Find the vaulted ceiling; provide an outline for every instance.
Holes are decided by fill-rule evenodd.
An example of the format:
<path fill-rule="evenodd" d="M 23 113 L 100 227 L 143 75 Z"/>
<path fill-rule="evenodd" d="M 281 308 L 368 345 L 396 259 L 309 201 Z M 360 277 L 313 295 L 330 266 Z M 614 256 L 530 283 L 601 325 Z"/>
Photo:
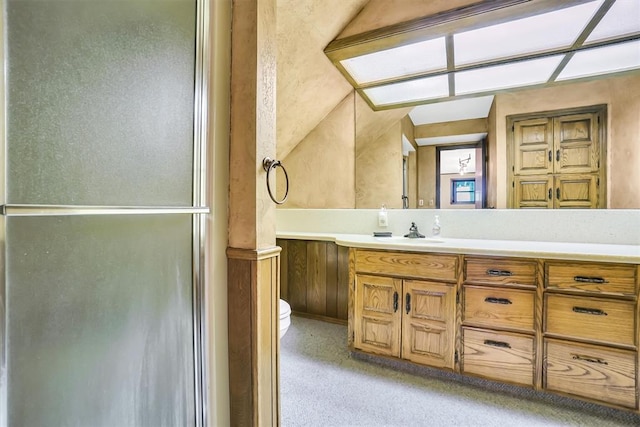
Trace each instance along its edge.
<path fill-rule="evenodd" d="M 362 9 L 369 0 L 277 0 L 277 35 L 278 51 L 277 74 L 277 158 L 283 158 L 329 114 L 353 89 L 347 81 L 324 54 L 324 49 Z"/>

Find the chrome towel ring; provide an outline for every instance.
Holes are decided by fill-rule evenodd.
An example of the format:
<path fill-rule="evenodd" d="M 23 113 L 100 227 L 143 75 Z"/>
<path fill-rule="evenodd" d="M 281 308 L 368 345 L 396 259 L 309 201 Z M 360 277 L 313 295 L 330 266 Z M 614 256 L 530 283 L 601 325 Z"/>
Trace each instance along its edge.
<path fill-rule="evenodd" d="M 286 170 L 282 164 L 279 160 L 272 159 L 266 156 L 263 160 L 263 168 L 266 172 L 266 180 L 267 188 L 270 198 L 277 204 L 283 204 L 286 200 L 288 195 L 289 187 L 289 180 L 288 175 Z M 270 185 L 269 177 L 272 170 L 275 170 L 276 167 L 280 167 L 283 171 L 285 176 L 286 183 L 285 188 L 285 194 L 282 200 L 278 201 L 272 192 Z"/>

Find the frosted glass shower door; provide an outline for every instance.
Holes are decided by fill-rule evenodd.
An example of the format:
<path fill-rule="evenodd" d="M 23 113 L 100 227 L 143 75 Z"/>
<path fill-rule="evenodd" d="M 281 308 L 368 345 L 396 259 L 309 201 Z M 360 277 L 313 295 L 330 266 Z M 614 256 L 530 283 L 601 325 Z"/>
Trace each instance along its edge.
<path fill-rule="evenodd" d="M 0 363 L 0 426 L 197 426 L 203 423 L 199 314 L 200 286 L 198 282 L 201 215 L 207 211 L 200 195 L 202 144 L 198 134 L 199 40 L 203 5 L 194 0 L 0 0 L 4 22 L 4 88 L 5 148 L 0 167 L 7 181 L 2 196 L 3 277 L 0 286 Z"/>

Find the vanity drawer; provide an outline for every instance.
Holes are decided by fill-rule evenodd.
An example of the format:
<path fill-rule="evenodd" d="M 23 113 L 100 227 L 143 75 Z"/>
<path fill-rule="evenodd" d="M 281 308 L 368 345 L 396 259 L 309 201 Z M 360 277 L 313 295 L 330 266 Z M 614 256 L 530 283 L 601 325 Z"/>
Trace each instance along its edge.
<path fill-rule="evenodd" d="M 498 288 L 465 285 L 463 289 L 463 321 L 467 324 L 489 327 L 502 327 L 529 331 L 533 331 L 534 323 L 535 291 Z"/>
<path fill-rule="evenodd" d="M 514 260 L 497 258 L 480 258 L 466 257 L 464 271 L 466 283 L 485 284 L 497 286 L 504 285 L 516 285 L 536 287 L 536 279 L 537 263 L 533 261 Z"/>
<path fill-rule="evenodd" d="M 632 346 L 636 344 L 635 337 L 636 326 L 635 317 L 635 301 L 610 300 L 601 298 L 583 297 L 554 294 L 547 294 L 545 304 L 545 332 L 576 338 L 588 339 Z"/>
<path fill-rule="evenodd" d="M 579 291 L 604 293 L 618 295 L 630 295 L 632 296 L 636 294 L 636 277 L 637 267 L 634 265 L 623 265 L 599 263 L 568 263 L 548 262 L 546 265 L 546 287 L 550 289 L 558 289 Z"/>
<path fill-rule="evenodd" d="M 450 255 L 432 254 L 374 251 L 357 249 L 355 256 L 355 263 L 356 271 L 360 272 L 391 275 L 414 278 L 430 279 L 451 282 L 457 282 L 457 277 L 458 255 Z"/>
<path fill-rule="evenodd" d="M 547 389 L 602 401 L 631 408 L 637 408 L 636 397 L 636 363 L 637 353 L 633 351 L 607 348 L 602 346 L 574 343 L 555 340 L 545 339 L 544 348 L 545 360 L 543 373 L 544 379 L 544 385 Z"/>
<path fill-rule="evenodd" d="M 521 385 L 533 386 L 534 370 L 534 337 L 526 335 L 511 333 L 480 330 L 463 327 L 463 346 L 462 369 L 464 373 L 477 375 L 483 377 Z"/>

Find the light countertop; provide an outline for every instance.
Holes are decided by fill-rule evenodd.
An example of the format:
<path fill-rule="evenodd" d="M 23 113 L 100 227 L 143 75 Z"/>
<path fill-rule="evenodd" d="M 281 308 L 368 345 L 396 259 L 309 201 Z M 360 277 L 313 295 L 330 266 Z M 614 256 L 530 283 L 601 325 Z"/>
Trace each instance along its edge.
<path fill-rule="evenodd" d="M 325 241 L 335 242 L 337 245 L 356 248 L 365 248 L 387 250 L 401 250 L 415 252 L 450 253 L 472 255 L 521 257 L 570 260 L 628 263 L 635 263 L 640 264 L 640 245 L 628 245 L 584 243 L 543 242 L 533 241 L 443 238 L 433 239 L 429 238 L 411 239 L 396 236 L 389 238 L 358 234 L 290 232 L 282 231 L 277 233 L 277 238 L 286 239 Z"/>

